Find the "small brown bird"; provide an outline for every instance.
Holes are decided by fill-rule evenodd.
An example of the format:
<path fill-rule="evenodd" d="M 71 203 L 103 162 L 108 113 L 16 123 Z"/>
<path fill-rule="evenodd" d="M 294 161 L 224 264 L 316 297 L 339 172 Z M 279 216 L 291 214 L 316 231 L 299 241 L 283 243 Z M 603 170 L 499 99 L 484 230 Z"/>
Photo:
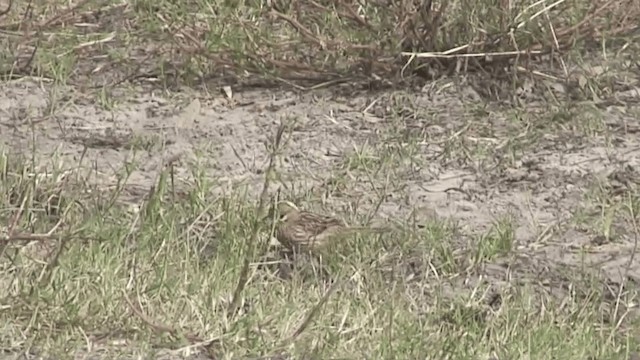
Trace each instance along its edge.
<path fill-rule="evenodd" d="M 380 232 L 386 230 L 381 228 L 351 227 L 338 219 L 306 211 L 301 211 L 293 204 L 289 202 L 280 202 L 277 207 L 279 217 L 278 222 L 275 228 L 275 235 L 277 239 L 281 244 L 289 249 L 297 252 L 318 250 L 326 245 L 334 238 L 360 232 Z"/>

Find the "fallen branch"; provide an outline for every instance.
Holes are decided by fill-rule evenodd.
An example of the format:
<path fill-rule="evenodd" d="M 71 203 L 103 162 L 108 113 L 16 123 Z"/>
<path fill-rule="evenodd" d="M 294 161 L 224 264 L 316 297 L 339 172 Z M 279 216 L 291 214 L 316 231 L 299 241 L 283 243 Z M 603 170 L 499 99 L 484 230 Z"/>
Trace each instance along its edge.
<path fill-rule="evenodd" d="M 24 200 L 19 210 L 15 215 L 16 215 L 12 220 L 7 232 L 7 235 L 1 238 L 0 239 L 0 243 L 7 244 L 12 242 L 21 241 L 39 241 L 58 240 L 64 238 L 68 238 L 72 235 L 54 235 L 54 233 L 60 226 L 64 217 L 61 217 L 59 221 L 48 232 L 43 234 L 31 233 L 15 233 L 15 228 L 17 224 L 17 221 L 24 207 Z"/>

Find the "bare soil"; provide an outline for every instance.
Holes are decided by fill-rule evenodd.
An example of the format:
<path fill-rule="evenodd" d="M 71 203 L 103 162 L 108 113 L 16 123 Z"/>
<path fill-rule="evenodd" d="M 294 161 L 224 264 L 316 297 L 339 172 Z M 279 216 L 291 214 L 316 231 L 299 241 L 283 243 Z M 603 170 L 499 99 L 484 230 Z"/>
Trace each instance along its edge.
<path fill-rule="evenodd" d="M 173 163 L 178 183 L 187 184 L 193 180 L 190 171 L 195 163 L 204 168 L 222 195 L 245 185 L 249 192 L 259 192 L 268 155 L 265 144 L 280 121 L 296 122 L 278 168 L 283 186 L 305 196 L 325 199 L 325 207 L 337 212 L 357 200 L 363 212 L 374 207 L 377 184 L 392 183 L 376 217 L 405 221 L 412 212 L 421 223 L 436 218 L 458 223 L 461 232 L 451 245 L 465 251 L 500 218 L 508 217 L 514 225 L 515 242 L 513 257 L 496 259 L 470 272 L 468 278 L 452 281 L 451 292 L 468 291 L 476 280 L 500 284 L 519 282 L 537 283 L 550 292 L 571 291 L 562 286 L 576 280 L 571 275 L 585 269 L 600 277 L 614 296 L 626 286 L 640 282 L 640 265 L 633 258 L 637 241 L 630 217 L 619 215 L 607 226 L 602 204 L 637 190 L 640 164 L 640 142 L 637 106 L 615 104 L 594 109 L 594 119 L 584 110 L 552 112 L 552 106 L 533 103 L 521 112 L 496 105 L 486 106 L 476 96 L 463 96 L 456 92 L 393 92 L 372 94 L 336 95 L 332 92 L 300 93 L 284 91 L 247 91 L 228 99 L 222 94 L 199 93 L 186 89 L 170 94 L 140 86 L 115 90 L 106 99 L 77 93 L 74 89 L 50 88 L 25 79 L 0 84 L 0 143 L 11 152 L 29 154 L 35 151 L 43 167 L 55 162 L 64 169 L 84 167 L 88 181 L 100 189 L 114 188 L 125 164 L 136 163 L 137 167 L 131 172 L 122 201 L 135 203 L 151 189 L 165 163 Z M 411 143 L 416 149 L 403 161 L 397 161 L 394 180 L 373 177 L 369 183 L 357 174 L 363 169 L 344 165 L 366 148 L 374 155 L 378 149 Z M 49 116 L 47 110 L 55 96 L 57 109 Z M 637 87 L 630 96 L 640 97 Z M 336 179 L 343 179 L 343 185 L 335 185 Z"/>

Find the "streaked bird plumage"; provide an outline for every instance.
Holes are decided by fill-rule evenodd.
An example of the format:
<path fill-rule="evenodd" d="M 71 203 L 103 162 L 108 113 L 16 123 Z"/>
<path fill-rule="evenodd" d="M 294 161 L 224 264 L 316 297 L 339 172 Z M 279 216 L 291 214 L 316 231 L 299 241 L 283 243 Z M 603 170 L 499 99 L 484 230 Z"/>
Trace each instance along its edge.
<path fill-rule="evenodd" d="M 300 210 L 293 204 L 289 202 L 282 202 L 278 204 L 277 209 L 279 215 L 278 222 L 275 228 L 275 235 L 277 240 L 284 246 L 290 249 L 298 252 L 303 251 L 311 251 L 319 249 L 323 247 L 336 237 L 345 236 L 355 233 L 368 231 L 379 232 L 385 230 L 362 227 L 350 227 L 343 221 L 335 218 L 306 211 Z"/>

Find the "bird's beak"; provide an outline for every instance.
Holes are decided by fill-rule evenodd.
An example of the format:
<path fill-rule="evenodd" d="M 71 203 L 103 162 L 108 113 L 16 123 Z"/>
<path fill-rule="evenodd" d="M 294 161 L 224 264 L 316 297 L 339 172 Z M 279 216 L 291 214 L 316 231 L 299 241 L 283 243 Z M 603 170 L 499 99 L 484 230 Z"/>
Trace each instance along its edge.
<path fill-rule="evenodd" d="M 267 214 L 262 218 L 262 221 L 265 222 L 272 223 L 275 219 L 277 222 L 278 218 L 277 216 L 278 216 L 276 207 L 272 205 L 269 210 Z"/>

